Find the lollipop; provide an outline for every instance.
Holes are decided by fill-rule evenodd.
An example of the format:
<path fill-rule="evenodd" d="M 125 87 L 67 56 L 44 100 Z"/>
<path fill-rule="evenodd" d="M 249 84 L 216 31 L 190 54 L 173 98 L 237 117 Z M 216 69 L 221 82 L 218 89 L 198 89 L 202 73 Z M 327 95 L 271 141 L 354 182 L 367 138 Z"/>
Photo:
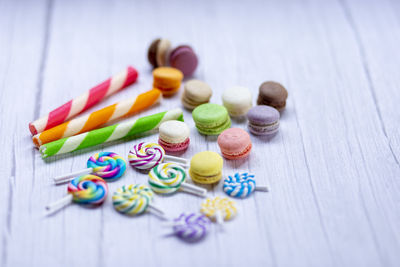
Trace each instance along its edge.
<path fill-rule="evenodd" d="M 80 204 L 96 206 L 102 204 L 106 198 L 108 191 L 108 187 L 105 181 L 101 178 L 97 176 L 93 175 L 82 175 L 72 180 L 68 185 L 68 195 L 61 199 L 47 206 L 46 207 L 48 214 L 54 213 L 64 207 L 73 202 Z"/>
<path fill-rule="evenodd" d="M 185 170 L 180 166 L 176 164 L 172 163 L 163 163 L 154 167 L 149 173 L 149 177 L 148 182 L 153 191 L 163 194 L 169 194 L 174 192 L 180 189 L 181 190 L 190 193 L 198 195 L 203 197 L 207 194 L 207 190 L 184 182 L 187 176 Z"/>
<path fill-rule="evenodd" d="M 198 241 L 204 238 L 209 230 L 211 222 L 206 216 L 201 214 L 195 213 L 182 213 L 179 217 L 175 218 L 171 223 L 173 229 L 173 233 L 180 238 L 184 240 L 189 242 L 193 242 Z"/>
<path fill-rule="evenodd" d="M 97 176 L 101 177 L 107 181 L 111 181 L 116 179 L 122 176 L 126 169 L 126 161 L 122 157 L 115 153 L 111 152 L 99 152 L 89 158 L 87 162 L 87 167 L 89 168 L 75 172 L 59 176 L 54 178 L 55 183 L 58 184 L 67 182 L 71 180 L 75 177 L 86 174 L 93 174 Z"/>
<path fill-rule="evenodd" d="M 146 211 L 148 211 L 160 217 L 165 218 L 164 212 L 155 206 L 151 204 L 154 194 L 148 186 L 139 184 L 133 184 L 121 187 L 115 192 L 112 198 L 114 207 L 118 212 L 132 216 L 140 214 Z"/>
<path fill-rule="evenodd" d="M 229 220 L 233 218 L 237 213 L 236 202 L 232 201 L 225 197 L 215 197 L 214 199 L 208 198 L 201 204 L 201 207 L 200 212 L 212 219 L 215 219 L 218 224 L 222 224 L 224 220 Z"/>
<path fill-rule="evenodd" d="M 176 162 L 184 167 L 188 167 L 188 163 L 187 160 L 182 158 L 171 156 L 166 155 L 164 150 L 159 144 L 147 142 L 143 142 L 134 146 L 132 150 L 129 151 L 128 157 L 129 163 L 134 167 L 138 169 L 142 169 L 147 170 L 152 168 L 164 161 Z"/>
<path fill-rule="evenodd" d="M 229 176 L 225 178 L 223 186 L 223 190 L 228 196 L 233 197 L 240 198 L 244 198 L 250 195 L 254 190 L 268 192 L 268 190 L 267 186 L 256 186 L 256 182 L 254 178 L 254 175 L 247 173 L 235 173 L 235 175 L 233 176 Z"/>

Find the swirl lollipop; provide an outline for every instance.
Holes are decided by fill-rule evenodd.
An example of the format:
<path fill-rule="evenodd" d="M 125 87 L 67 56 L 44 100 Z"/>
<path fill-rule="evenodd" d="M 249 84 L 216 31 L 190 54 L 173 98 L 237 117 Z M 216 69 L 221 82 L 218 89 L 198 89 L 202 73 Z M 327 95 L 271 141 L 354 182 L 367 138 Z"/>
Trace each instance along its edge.
<path fill-rule="evenodd" d="M 211 198 L 207 198 L 201 205 L 201 206 L 200 212 L 202 213 L 211 219 L 215 219 L 217 223 L 221 225 L 222 224 L 224 220 L 229 220 L 233 218 L 237 213 L 236 203 L 233 201 L 225 197 L 215 197 L 214 199 Z"/>
<path fill-rule="evenodd" d="M 189 166 L 187 160 L 182 158 L 171 156 L 166 155 L 164 150 L 159 144 L 147 142 L 143 142 L 134 146 L 130 151 L 128 155 L 128 159 L 130 164 L 134 167 L 138 169 L 147 170 L 152 168 L 164 161 L 168 161 L 175 162 L 185 167 Z"/>
<path fill-rule="evenodd" d="M 186 241 L 191 242 L 195 242 L 200 240 L 204 238 L 209 230 L 211 222 L 205 215 L 200 214 L 196 213 L 191 213 L 187 214 L 183 213 L 178 217 L 171 222 L 174 234 L 180 238 Z"/>
<path fill-rule="evenodd" d="M 146 211 L 153 213 L 158 216 L 165 218 L 164 212 L 155 206 L 151 204 L 154 194 L 148 186 L 139 184 L 133 184 L 121 187 L 115 192 L 112 198 L 114 207 L 118 212 L 132 216 L 140 214 Z"/>
<path fill-rule="evenodd" d="M 268 190 L 267 186 L 257 186 L 254 177 L 254 175 L 247 173 L 235 173 L 235 175 L 233 176 L 229 176 L 225 178 L 223 186 L 223 190 L 228 196 L 233 197 L 240 198 L 244 198 L 248 196 L 253 192 L 256 191 L 254 190 L 268 192 Z"/>
<path fill-rule="evenodd" d="M 111 152 L 99 152 L 89 158 L 87 162 L 87 168 L 79 171 L 59 176 L 54 179 L 55 183 L 59 184 L 67 182 L 71 180 L 75 177 L 86 174 L 93 174 L 102 178 L 107 181 L 111 181 L 116 179 L 122 176 L 126 169 L 126 161 L 122 157 L 115 153 Z"/>
<path fill-rule="evenodd" d="M 197 186 L 186 183 L 185 182 L 187 176 L 184 168 L 176 164 L 172 163 L 163 163 L 154 167 L 149 173 L 149 177 L 148 182 L 153 191 L 163 194 L 168 194 L 173 193 L 178 190 L 181 190 L 190 193 L 198 195 L 203 197 L 207 194 L 207 190 Z"/>
<path fill-rule="evenodd" d="M 64 207 L 73 202 L 84 205 L 89 205 L 96 206 L 102 204 L 106 198 L 108 191 L 108 187 L 105 181 L 101 178 L 97 176 L 93 175 L 84 175 L 74 178 L 68 185 L 68 195 L 61 199 L 47 206 L 46 207 L 48 214 L 54 213 Z"/>

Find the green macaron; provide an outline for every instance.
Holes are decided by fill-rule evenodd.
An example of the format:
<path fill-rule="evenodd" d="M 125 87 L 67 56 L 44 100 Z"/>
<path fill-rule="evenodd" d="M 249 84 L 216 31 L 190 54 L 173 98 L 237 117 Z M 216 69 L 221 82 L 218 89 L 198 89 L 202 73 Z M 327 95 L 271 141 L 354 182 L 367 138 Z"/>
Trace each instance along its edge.
<path fill-rule="evenodd" d="M 208 135 L 217 135 L 226 129 L 230 128 L 231 124 L 230 118 L 228 114 L 227 109 L 223 106 L 217 104 L 213 104 L 207 103 L 208 104 L 203 104 L 197 107 L 193 110 L 192 114 L 196 127 L 201 134 Z"/>

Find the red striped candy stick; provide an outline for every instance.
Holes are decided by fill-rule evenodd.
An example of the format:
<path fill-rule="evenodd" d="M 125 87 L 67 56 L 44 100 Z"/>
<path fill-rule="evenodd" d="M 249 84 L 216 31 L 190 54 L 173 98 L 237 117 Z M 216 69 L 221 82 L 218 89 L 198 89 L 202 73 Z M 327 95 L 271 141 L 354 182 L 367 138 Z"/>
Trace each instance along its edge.
<path fill-rule="evenodd" d="M 125 70 L 115 75 L 103 82 L 92 88 L 84 94 L 68 102 L 52 111 L 45 116 L 29 124 L 29 128 L 32 134 L 35 135 L 60 124 L 74 117 L 84 111 L 95 105 L 109 96 L 132 84 L 137 80 L 138 74 L 137 70 L 131 66 L 128 66 Z"/>

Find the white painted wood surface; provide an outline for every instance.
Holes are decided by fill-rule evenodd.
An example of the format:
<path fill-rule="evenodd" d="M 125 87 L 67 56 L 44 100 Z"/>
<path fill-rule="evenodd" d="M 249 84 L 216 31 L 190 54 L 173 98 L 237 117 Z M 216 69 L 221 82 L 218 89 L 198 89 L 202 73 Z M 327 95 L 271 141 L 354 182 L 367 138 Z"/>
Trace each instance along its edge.
<path fill-rule="evenodd" d="M 0 146 L 2 150 L 0 174 L 2 180 L 0 194 L 0 266 L 189 266 L 400 266 L 400 113 L 398 105 L 400 101 L 399 53 L 400 41 L 400 3 L 394 0 L 270 1 L 57 1 L 22 1 L 0 0 Z M 280 81 L 289 89 L 288 106 L 282 117 L 280 134 L 270 141 L 252 136 L 254 147 L 249 161 L 225 162 L 224 173 L 228 174 L 240 169 L 255 172 L 259 183 L 270 185 L 270 193 L 258 192 L 246 200 L 237 201 L 241 211 L 236 219 L 227 223 L 224 232 L 218 232 L 215 227 L 206 239 L 197 244 L 187 244 L 173 237 L 163 237 L 159 219 L 149 214 L 135 218 L 121 216 L 113 209 L 110 196 L 101 208 L 87 209 L 73 204 L 52 217 L 43 218 L 44 205 L 65 195 L 67 188 L 53 186 L 51 177 L 67 171 L 83 168 L 88 156 L 99 150 L 111 150 L 126 156 L 134 141 L 77 153 L 45 162 L 31 144 L 28 123 L 132 63 L 140 72 L 140 82 L 97 106 L 93 110 L 151 88 L 152 80 L 150 67 L 146 60 L 146 49 L 150 41 L 157 36 L 167 37 L 175 44 L 190 43 L 198 53 L 201 62 L 195 76 L 209 83 L 214 91 L 212 102 L 221 103 L 220 97 L 224 89 L 236 84 L 251 87 L 255 99 L 259 84 L 266 80 Z M 156 203 L 170 215 L 176 215 L 183 211 L 198 211 L 201 199 L 184 192 L 169 197 L 157 196 Z M 215 138 L 200 136 L 195 129 L 189 112 L 185 112 L 185 119 L 192 128 L 190 149 L 183 155 L 189 158 L 197 152 L 208 150 L 218 151 Z M 146 182 L 147 177 L 129 168 L 123 178 L 109 185 L 111 193 L 122 184 Z M 150 114 L 180 105 L 179 95 L 142 114 Z M 212 195 L 222 195 L 221 185 L 209 188 Z M 234 122 L 234 126 L 246 128 L 244 122 Z M 140 140 L 155 140 L 155 135 Z"/>

